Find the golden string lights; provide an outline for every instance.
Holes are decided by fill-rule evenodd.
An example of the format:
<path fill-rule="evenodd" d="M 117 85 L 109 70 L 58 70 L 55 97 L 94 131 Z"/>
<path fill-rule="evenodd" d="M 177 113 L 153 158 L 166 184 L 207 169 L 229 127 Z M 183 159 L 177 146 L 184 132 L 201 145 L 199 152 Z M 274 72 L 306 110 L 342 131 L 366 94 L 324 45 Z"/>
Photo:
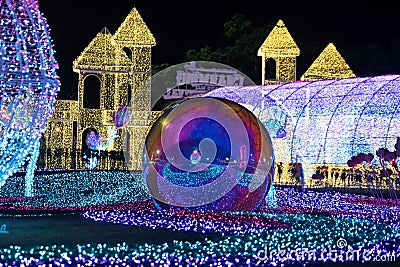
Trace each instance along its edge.
<path fill-rule="evenodd" d="M 48 124 L 48 131 L 46 135 L 47 147 L 52 149 L 58 147 L 69 149 L 75 144 L 77 149 L 83 148 L 86 137 L 84 132 L 93 128 L 103 136 L 107 136 L 107 129 L 113 125 L 112 115 L 120 106 L 128 105 L 132 112 L 132 119 L 124 128 L 119 130 L 118 136 L 108 150 L 122 151 L 126 150 L 130 169 L 141 170 L 141 156 L 144 140 L 152 123 L 158 118 L 161 112 L 153 112 L 150 107 L 151 97 L 150 87 L 152 47 L 156 44 L 154 37 L 136 9 L 134 7 L 113 35 L 106 27 L 99 33 L 95 37 L 76 59 L 73 63 L 73 70 L 79 74 L 78 89 L 78 101 L 67 102 L 63 100 L 57 102 L 55 114 Z M 296 80 L 296 59 L 300 54 L 300 50 L 282 20 L 279 20 L 258 50 L 257 54 L 262 57 L 262 84 L 284 83 Z M 301 78 L 306 81 L 336 78 L 348 78 L 356 77 L 333 44 L 329 44 Z M 100 95 L 96 108 L 85 106 L 91 93 Z M 266 77 L 268 61 L 274 61 L 273 71 L 275 75 L 272 80 Z M 97 85 L 93 87 L 93 79 Z"/>
<path fill-rule="evenodd" d="M 300 50 L 291 36 L 285 25 L 281 19 L 278 22 L 259 49 L 257 55 L 262 57 L 262 84 L 286 82 L 289 81 L 294 81 L 296 78 L 296 57 L 300 55 Z M 274 80 L 270 80 L 266 79 L 266 61 L 270 59 L 275 60 L 276 76 Z"/>
<path fill-rule="evenodd" d="M 107 136 L 107 129 L 113 125 L 112 114 L 121 106 L 128 106 L 132 111 L 132 123 L 128 123 L 127 127 L 119 129 L 119 135 L 110 146 L 108 150 L 122 151 L 125 147 L 133 156 L 129 158 L 129 169 L 140 169 L 142 148 L 149 127 L 158 116 L 158 112 L 150 112 L 150 88 L 148 82 L 151 76 L 151 49 L 156 44 L 155 39 L 136 9 L 134 7 L 117 30 L 113 36 L 106 27 L 99 33 L 95 37 L 76 59 L 73 63 L 73 70 L 79 74 L 78 83 L 78 101 L 63 102 L 59 101 L 56 115 L 48 124 L 48 130 L 46 135 L 47 147 L 52 149 L 59 148 L 70 149 L 75 144 L 78 149 L 84 149 L 87 129 L 94 129 L 103 136 Z M 87 106 L 87 98 L 96 93 L 100 94 L 99 105 Z M 75 130 L 73 126 L 74 121 L 77 125 Z"/>
<path fill-rule="evenodd" d="M 321 80 L 343 78 L 351 78 L 356 77 L 352 70 L 351 70 L 349 66 L 333 44 L 329 43 L 325 49 L 321 53 L 308 69 L 302 76 L 299 80 L 306 80 L 310 81 L 315 80 Z"/>

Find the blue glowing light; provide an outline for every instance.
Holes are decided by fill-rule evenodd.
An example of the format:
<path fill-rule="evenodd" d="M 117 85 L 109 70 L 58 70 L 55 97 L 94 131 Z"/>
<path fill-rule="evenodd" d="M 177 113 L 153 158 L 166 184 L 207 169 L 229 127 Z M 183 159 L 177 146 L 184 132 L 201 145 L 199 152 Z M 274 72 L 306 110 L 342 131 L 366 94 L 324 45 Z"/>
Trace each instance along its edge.
<path fill-rule="evenodd" d="M 45 130 L 45 123 L 54 110 L 55 98 L 60 85 L 56 71 L 58 66 L 54 56 L 54 52 L 46 21 L 39 9 L 37 1 L 33 0 L 28 1 L 16 0 L 1 0 L 0 41 L 0 171 L 0 187 L 4 184 L 6 179 L 18 170 L 27 159 L 30 153 L 34 153 L 34 146 Z"/>

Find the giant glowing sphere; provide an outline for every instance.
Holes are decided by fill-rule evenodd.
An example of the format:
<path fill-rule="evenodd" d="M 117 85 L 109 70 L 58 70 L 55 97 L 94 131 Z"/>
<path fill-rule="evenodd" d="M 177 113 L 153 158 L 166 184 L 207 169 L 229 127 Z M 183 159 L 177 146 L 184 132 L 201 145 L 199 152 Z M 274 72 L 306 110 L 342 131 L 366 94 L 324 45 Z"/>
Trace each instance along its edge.
<path fill-rule="evenodd" d="M 57 66 L 46 20 L 39 10 L 37 0 L 0 0 L 1 9 L 0 30 L 0 138 L 0 187 L 4 184 L 6 179 L 19 169 L 25 163 L 35 144 L 40 138 L 45 129 L 46 120 L 51 114 L 54 108 L 56 94 L 59 89 L 59 81 L 56 72 Z"/>
<path fill-rule="evenodd" d="M 230 100 L 207 97 L 200 97 L 183 101 L 163 113 L 151 128 L 145 142 L 143 158 L 143 171 L 146 184 L 157 207 L 161 209 L 180 208 L 196 210 L 236 211 L 248 211 L 256 209 L 263 201 L 272 181 L 274 169 L 274 157 L 272 144 L 268 133 L 261 122 L 246 108 Z"/>

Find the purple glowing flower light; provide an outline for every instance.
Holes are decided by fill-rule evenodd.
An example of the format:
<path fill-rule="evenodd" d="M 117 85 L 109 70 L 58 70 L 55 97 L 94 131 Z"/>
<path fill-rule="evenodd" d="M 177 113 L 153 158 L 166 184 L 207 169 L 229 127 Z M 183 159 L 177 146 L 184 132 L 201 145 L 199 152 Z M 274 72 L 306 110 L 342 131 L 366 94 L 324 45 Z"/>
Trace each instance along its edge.
<path fill-rule="evenodd" d="M 129 120 L 131 116 L 132 112 L 125 106 L 120 106 L 117 111 L 116 110 L 113 114 L 113 120 L 114 124 L 117 129 L 125 125 Z"/>
<path fill-rule="evenodd" d="M 115 127 L 112 130 L 112 127 L 109 127 L 108 132 L 108 138 L 103 138 L 100 133 L 96 133 L 93 131 L 89 132 L 86 137 L 86 142 L 89 148 L 89 149 L 99 151 L 94 154 L 92 152 L 88 158 L 89 163 L 85 165 L 91 169 L 93 169 L 97 166 L 98 160 L 97 161 L 98 152 L 102 150 L 106 150 L 118 135 L 118 129 L 125 125 L 129 120 L 131 116 L 131 110 L 124 106 L 120 106 L 117 111 L 114 112 L 112 116 L 113 122 Z M 104 140 L 108 141 L 103 145 Z"/>
<path fill-rule="evenodd" d="M 97 134 L 93 131 L 92 131 L 88 133 L 86 141 L 89 148 L 93 150 L 98 150 L 102 145 L 103 141 L 103 137 L 98 133 Z"/>

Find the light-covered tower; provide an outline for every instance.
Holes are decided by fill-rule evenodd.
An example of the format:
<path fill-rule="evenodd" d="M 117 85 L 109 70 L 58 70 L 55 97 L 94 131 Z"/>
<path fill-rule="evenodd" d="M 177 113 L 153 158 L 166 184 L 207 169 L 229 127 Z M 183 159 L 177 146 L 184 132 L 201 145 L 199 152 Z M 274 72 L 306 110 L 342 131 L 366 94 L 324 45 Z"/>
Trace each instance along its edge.
<path fill-rule="evenodd" d="M 134 7 L 114 34 L 112 39 L 116 47 L 116 51 L 122 55 L 116 58 L 121 60 L 125 55 L 131 60 L 131 67 L 129 72 L 119 75 L 117 82 L 120 94 L 125 97 L 120 97 L 120 104 L 124 104 L 126 98 L 129 103 L 129 105 L 132 110 L 132 117 L 127 126 L 124 138 L 124 146 L 125 158 L 128 162 L 129 168 L 135 170 L 141 170 L 142 160 L 142 155 L 144 142 L 151 125 L 154 121 L 159 116 L 159 112 L 151 112 L 151 59 L 152 47 L 157 44 L 154 37 L 138 12 Z"/>
<path fill-rule="evenodd" d="M 144 86 L 149 80 L 151 76 L 151 56 L 152 48 L 156 43 L 155 39 L 149 29 L 136 9 L 134 7 L 112 37 L 114 43 L 116 47 L 116 52 L 120 55 L 117 59 L 127 56 L 131 61 L 131 67 L 130 72 L 125 75 L 120 76 L 121 80 L 117 81 L 119 85 L 124 87 L 124 84 L 128 83 L 132 87 L 128 90 L 135 96 L 132 103 L 132 108 L 137 111 L 150 111 L 150 86 Z M 118 66 L 120 62 L 116 62 Z"/>
<path fill-rule="evenodd" d="M 118 136 L 108 149 L 120 152 L 125 152 L 125 158 L 128 162 L 128 169 L 140 170 L 143 144 L 151 123 L 157 118 L 158 114 L 151 112 L 150 92 L 151 64 L 151 50 L 155 43 L 155 39 L 141 17 L 134 7 L 113 35 L 105 28 L 96 36 L 73 63 L 73 70 L 79 74 L 78 85 L 78 103 L 77 148 L 84 149 L 88 147 L 85 142 L 87 133 L 93 130 L 99 133 L 104 137 L 108 136 L 107 131 L 109 127 L 114 127 L 112 115 L 120 106 L 128 106 L 133 111 L 131 120 L 126 127 L 119 129 Z"/>
<path fill-rule="evenodd" d="M 282 20 L 279 20 L 278 22 L 259 49 L 257 55 L 262 57 L 262 84 L 280 83 L 292 81 L 296 81 L 296 57 L 300 55 L 300 50 L 291 36 Z"/>
<path fill-rule="evenodd" d="M 112 114 L 118 108 L 119 100 L 118 80 L 121 73 L 129 73 L 131 66 L 131 62 L 127 56 L 118 52 L 116 47 L 113 42 L 111 33 L 105 27 L 89 44 L 80 55 L 73 63 L 73 70 L 79 74 L 78 83 L 78 112 L 77 135 L 77 148 L 82 149 L 87 149 L 86 140 L 86 136 L 89 130 L 93 129 L 99 133 L 105 138 L 108 134 L 108 127 L 113 127 Z M 109 148 L 109 150 L 122 150 L 122 145 L 121 138 L 117 138 Z"/>

